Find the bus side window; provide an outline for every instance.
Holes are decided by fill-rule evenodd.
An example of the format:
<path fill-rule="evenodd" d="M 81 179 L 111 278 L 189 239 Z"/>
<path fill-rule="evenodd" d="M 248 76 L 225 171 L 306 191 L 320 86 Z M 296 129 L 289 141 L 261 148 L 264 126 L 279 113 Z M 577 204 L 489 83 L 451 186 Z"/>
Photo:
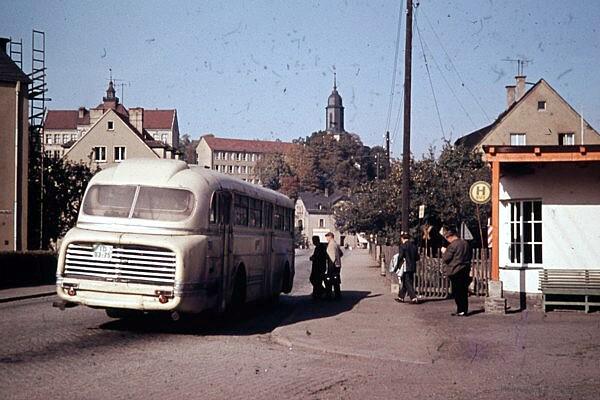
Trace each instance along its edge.
<path fill-rule="evenodd" d="M 235 200 L 234 209 L 235 219 L 234 221 L 235 225 L 248 226 L 248 219 L 249 197 L 235 194 Z"/>
<path fill-rule="evenodd" d="M 273 205 L 270 203 L 265 202 L 264 205 L 264 224 L 265 228 L 270 229 L 272 228 L 273 218 Z"/>
<path fill-rule="evenodd" d="M 226 225 L 230 224 L 231 197 L 231 194 L 227 192 L 220 192 L 218 201 L 219 205 L 219 222 L 220 222 Z"/>
<path fill-rule="evenodd" d="M 210 209 L 210 213 L 209 222 L 215 224 L 213 223 L 217 223 L 217 218 L 219 210 L 218 211 L 220 193 L 214 192 L 212 196 Z"/>

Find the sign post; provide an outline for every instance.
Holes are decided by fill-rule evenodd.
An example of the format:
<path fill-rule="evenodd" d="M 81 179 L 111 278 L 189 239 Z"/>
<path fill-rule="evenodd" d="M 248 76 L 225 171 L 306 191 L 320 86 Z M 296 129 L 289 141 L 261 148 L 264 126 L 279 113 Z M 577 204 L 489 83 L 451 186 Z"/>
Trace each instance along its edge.
<path fill-rule="evenodd" d="M 469 191 L 469 195 L 471 199 L 476 205 L 476 210 L 479 229 L 480 234 L 481 248 L 484 248 L 483 236 L 483 232 L 481 222 L 479 206 L 481 204 L 485 204 L 490 201 L 491 195 L 491 186 L 488 182 L 482 181 L 477 181 L 471 185 Z"/>

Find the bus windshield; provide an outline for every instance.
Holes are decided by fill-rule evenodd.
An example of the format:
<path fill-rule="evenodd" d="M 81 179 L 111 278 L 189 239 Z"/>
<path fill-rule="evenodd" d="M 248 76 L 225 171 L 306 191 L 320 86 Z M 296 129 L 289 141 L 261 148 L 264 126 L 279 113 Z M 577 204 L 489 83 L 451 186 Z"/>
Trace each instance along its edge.
<path fill-rule="evenodd" d="M 194 201 L 194 195 L 190 191 L 181 189 L 118 185 L 94 185 L 89 190 L 84 200 L 83 211 L 86 215 L 119 218 L 128 218 L 167 221 L 180 221 L 189 217 L 193 211 Z"/>

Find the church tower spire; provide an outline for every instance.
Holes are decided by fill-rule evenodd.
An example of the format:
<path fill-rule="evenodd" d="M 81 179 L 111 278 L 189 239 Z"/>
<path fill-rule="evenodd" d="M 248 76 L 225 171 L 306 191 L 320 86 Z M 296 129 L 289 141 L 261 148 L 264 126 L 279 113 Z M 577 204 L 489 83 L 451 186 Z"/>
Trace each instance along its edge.
<path fill-rule="evenodd" d="M 326 131 L 331 132 L 338 133 L 345 132 L 344 127 L 344 109 L 342 99 L 337 90 L 337 77 L 334 71 L 334 76 L 333 89 L 328 99 L 328 103 L 326 109 Z"/>

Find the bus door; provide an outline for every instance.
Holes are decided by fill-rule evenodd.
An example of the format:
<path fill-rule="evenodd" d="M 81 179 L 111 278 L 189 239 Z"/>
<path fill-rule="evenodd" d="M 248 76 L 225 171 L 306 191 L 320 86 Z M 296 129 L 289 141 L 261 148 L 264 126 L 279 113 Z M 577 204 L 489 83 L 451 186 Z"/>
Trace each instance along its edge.
<path fill-rule="evenodd" d="M 221 270 L 220 300 L 219 302 L 221 311 L 225 310 L 227 298 L 226 300 L 227 289 L 230 285 L 232 267 L 233 251 L 233 228 L 231 222 L 231 213 L 232 195 L 228 192 L 217 192 L 218 215 L 222 246 Z"/>

